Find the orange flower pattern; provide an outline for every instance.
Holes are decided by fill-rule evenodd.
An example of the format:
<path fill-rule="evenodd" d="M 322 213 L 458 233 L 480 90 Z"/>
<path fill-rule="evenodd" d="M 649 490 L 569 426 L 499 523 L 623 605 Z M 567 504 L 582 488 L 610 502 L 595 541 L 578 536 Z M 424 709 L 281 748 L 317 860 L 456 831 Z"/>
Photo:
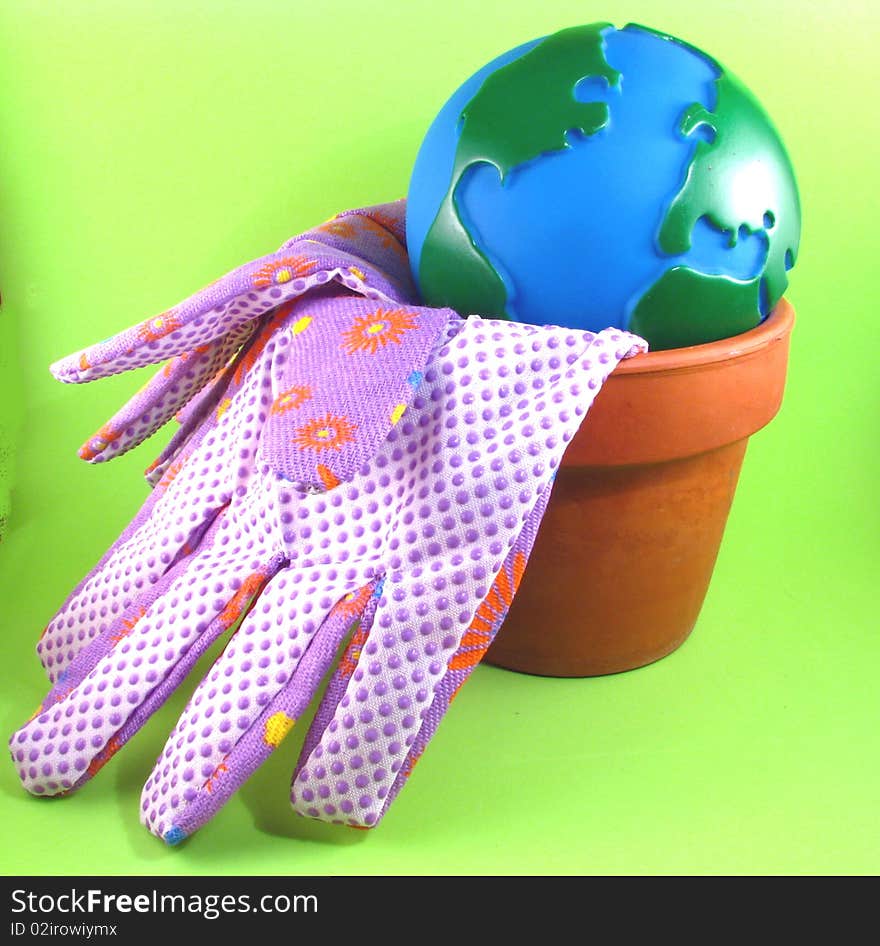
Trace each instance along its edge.
<path fill-rule="evenodd" d="M 489 592 L 478 608 L 457 650 L 450 660 L 448 665 L 451 670 L 470 670 L 479 663 L 492 641 L 495 631 L 507 612 L 519 586 L 526 564 L 526 556 L 521 552 L 517 552 L 511 564 L 506 563 L 496 578 Z"/>
<path fill-rule="evenodd" d="M 88 441 L 79 448 L 78 455 L 83 460 L 89 461 L 95 458 L 120 436 L 121 431 L 114 430 L 108 423 L 99 429 Z"/>
<path fill-rule="evenodd" d="M 340 484 L 339 478 L 325 464 L 319 463 L 316 466 L 318 475 L 325 490 L 329 490 L 333 489 Z"/>
<path fill-rule="evenodd" d="M 322 416 L 317 417 L 298 428 L 295 432 L 292 442 L 301 450 L 323 451 L 332 449 L 338 451 L 344 445 L 354 440 L 354 433 L 357 428 L 345 416 L 326 413 Z"/>
<path fill-rule="evenodd" d="M 228 767 L 227 762 L 228 756 L 227 754 L 215 768 L 205 781 L 202 786 L 209 794 L 213 792 L 215 782 L 224 774 L 228 772 Z"/>
<path fill-rule="evenodd" d="M 110 636 L 110 640 L 114 645 L 129 635 L 139 621 L 142 619 L 146 612 L 146 608 L 141 608 L 131 616 L 122 620 L 119 627 L 118 631 L 114 634 Z"/>
<path fill-rule="evenodd" d="M 294 384 L 275 399 L 270 409 L 270 413 L 278 415 L 286 413 L 299 407 L 308 400 L 312 398 L 312 392 L 310 386 L 302 384 Z"/>
<path fill-rule="evenodd" d="M 344 596 L 336 605 L 334 609 L 335 613 L 340 614 L 344 617 L 349 618 L 353 618 L 359 615 L 362 611 L 372 593 L 371 586 L 365 585 L 356 592 L 352 592 Z"/>
<path fill-rule="evenodd" d="M 162 457 L 160 456 L 155 459 L 145 468 L 144 473 L 146 478 L 158 468 L 162 461 Z"/>
<path fill-rule="evenodd" d="M 169 487 L 171 483 L 180 472 L 183 467 L 183 460 L 179 459 L 171 463 L 165 471 L 158 483 L 158 488 L 164 491 Z"/>
<path fill-rule="evenodd" d="M 354 237 L 357 233 L 357 229 L 350 219 L 334 217 L 322 224 L 316 228 L 319 232 L 323 232 L 333 236 L 345 239 Z"/>
<path fill-rule="evenodd" d="M 353 673 L 360 658 L 362 648 L 366 641 L 368 634 L 368 629 L 360 624 L 352 636 L 340 662 L 339 661 L 338 670 L 343 679 L 348 679 Z"/>
<path fill-rule="evenodd" d="M 403 309 L 380 309 L 370 313 L 356 317 L 352 327 L 343 334 L 342 350 L 349 354 L 359 351 L 365 351 L 372 354 L 390 344 L 399 344 L 405 332 L 416 328 L 416 320 L 413 314 Z"/>
<path fill-rule="evenodd" d="M 383 212 L 375 208 L 371 209 L 369 219 L 378 226 L 386 231 L 397 240 L 397 234 L 401 229 L 401 220 Z"/>
<path fill-rule="evenodd" d="M 266 578 L 261 572 L 256 572 L 249 575 L 243 582 L 217 618 L 218 623 L 225 629 L 230 628 L 248 608 L 265 583 Z"/>
<path fill-rule="evenodd" d="M 257 288 L 266 288 L 273 285 L 282 284 L 297 278 L 303 278 L 311 273 L 314 263 L 306 257 L 301 255 L 294 255 L 266 263 L 252 274 L 251 278 L 253 286 Z"/>
<path fill-rule="evenodd" d="M 90 776 L 93 776 L 105 766 L 121 747 L 121 744 L 117 737 L 112 737 L 101 751 L 97 753 L 87 767 L 87 771 Z"/>
<path fill-rule="evenodd" d="M 253 368 L 272 336 L 271 325 L 286 318 L 295 304 L 298 300 L 294 299 L 286 302 L 281 305 L 269 315 L 263 328 L 257 335 L 246 350 L 235 358 L 235 367 L 233 371 L 233 383 L 237 386 L 241 385 L 249 371 Z"/>
<path fill-rule="evenodd" d="M 142 323 L 136 330 L 136 338 L 142 343 L 148 343 L 160 340 L 180 328 L 182 323 L 173 313 L 173 310 L 168 310 Z"/>
<path fill-rule="evenodd" d="M 391 251 L 401 258 L 405 258 L 406 254 L 401 243 L 388 228 L 377 222 L 369 217 L 363 217 L 363 229 L 372 234 L 378 239 L 382 247 Z"/>

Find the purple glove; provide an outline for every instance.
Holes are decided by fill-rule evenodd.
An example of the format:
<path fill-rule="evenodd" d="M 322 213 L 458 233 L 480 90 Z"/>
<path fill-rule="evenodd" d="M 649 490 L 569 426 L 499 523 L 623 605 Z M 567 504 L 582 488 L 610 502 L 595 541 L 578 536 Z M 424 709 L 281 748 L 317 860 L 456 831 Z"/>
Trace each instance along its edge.
<path fill-rule="evenodd" d="M 248 316 L 268 318 L 227 371 L 191 406 L 181 441 L 163 461 L 167 471 L 136 519 L 50 623 L 38 649 L 54 686 L 35 717 L 11 738 L 12 754 L 25 787 L 37 794 L 57 794 L 85 783 L 162 703 L 216 636 L 241 623 L 185 710 L 143 791 L 142 820 L 155 833 L 174 844 L 201 826 L 276 747 L 309 702 L 347 634 L 357 626 L 318 710 L 293 779 L 292 802 L 303 815 L 364 826 L 375 824 L 399 790 L 457 689 L 485 651 L 506 612 L 530 550 L 559 460 L 604 379 L 621 358 L 645 345 L 623 332 L 587 333 L 461 318 L 449 311 L 394 304 L 391 280 L 377 300 L 320 287 L 263 315 L 258 297 Z M 208 298 L 177 317 L 172 333 L 145 341 L 128 332 L 85 353 L 68 376 L 82 380 L 150 361 L 149 356 L 180 355 L 244 329 L 241 305 Z M 113 444 L 133 444 L 153 422 L 131 424 L 93 448 L 97 459 Z M 212 364 L 177 402 L 183 403 L 215 373 Z M 375 292 L 369 273 L 364 276 L 354 288 Z M 205 305 L 224 309 L 206 318 Z M 147 394 L 160 401 L 160 385 Z"/>

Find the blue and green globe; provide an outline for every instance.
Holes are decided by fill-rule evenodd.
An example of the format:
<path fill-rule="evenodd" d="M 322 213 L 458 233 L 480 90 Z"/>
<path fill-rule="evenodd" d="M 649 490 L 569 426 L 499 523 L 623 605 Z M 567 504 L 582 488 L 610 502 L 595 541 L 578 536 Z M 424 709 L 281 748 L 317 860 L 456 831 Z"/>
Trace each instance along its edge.
<path fill-rule="evenodd" d="M 707 54 L 673 37 L 633 24 L 621 29 L 600 23 L 567 29 L 511 50 L 479 70 L 452 95 L 429 129 L 417 157 L 408 193 L 407 242 L 414 276 L 426 303 L 493 317 L 598 330 L 612 325 L 644 336 L 654 349 L 685 347 L 735 335 L 759 325 L 783 294 L 799 248 L 800 206 L 791 162 L 769 117 L 744 85 Z"/>

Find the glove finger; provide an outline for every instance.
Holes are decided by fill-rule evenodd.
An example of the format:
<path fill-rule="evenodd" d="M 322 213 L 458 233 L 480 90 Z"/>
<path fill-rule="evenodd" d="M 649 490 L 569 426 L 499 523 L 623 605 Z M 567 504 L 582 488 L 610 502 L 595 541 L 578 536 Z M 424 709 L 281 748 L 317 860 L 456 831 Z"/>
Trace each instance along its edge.
<path fill-rule="evenodd" d="M 281 250 L 238 267 L 175 306 L 106 340 L 58 361 L 50 369 L 57 379 L 67 383 L 81 383 L 161 361 L 191 351 L 243 326 L 286 301 L 324 284 L 335 282 L 364 296 L 395 304 L 410 296 L 411 285 L 400 286 L 377 266 L 371 266 L 355 254 L 332 248 L 312 240 L 294 239 Z M 386 256 L 393 257 L 393 251 L 386 250 Z"/>
<path fill-rule="evenodd" d="M 198 688 L 180 718 L 144 788 L 141 801 L 141 821 L 153 834 L 175 844 L 207 822 L 239 787 L 274 750 L 308 706 L 348 630 L 369 603 L 375 580 L 362 584 L 363 576 L 345 579 L 333 566 L 303 571 L 283 569 L 275 575 Z"/>
<path fill-rule="evenodd" d="M 537 504 L 507 557 L 490 590 L 477 609 L 456 651 L 449 659 L 446 672 L 435 687 L 433 701 L 425 715 L 388 792 L 378 817 L 382 817 L 405 783 L 456 695 L 485 654 L 503 624 L 526 568 L 552 489 L 552 481 L 538 499 Z"/>
<path fill-rule="evenodd" d="M 81 786 L 99 770 L 164 701 L 219 634 L 229 629 L 249 606 L 261 587 L 284 562 L 270 550 L 266 531 L 250 530 L 236 516 L 219 517 L 207 547 L 194 556 L 183 571 L 122 635 L 105 634 L 78 655 L 69 668 L 65 681 L 54 686 L 43 703 L 44 711 L 23 726 L 9 741 L 24 788 L 33 794 L 56 794 Z"/>
<path fill-rule="evenodd" d="M 256 330 L 258 323 L 250 322 L 190 352 L 184 352 L 170 361 L 105 424 L 79 449 L 79 457 L 92 463 L 105 461 L 122 454 L 149 437 L 173 417 L 209 383 Z"/>
<path fill-rule="evenodd" d="M 187 557 L 198 546 L 205 531 L 229 500 L 231 490 L 218 480 L 207 480 L 211 474 L 204 465 L 190 462 L 182 476 L 183 463 L 169 468 L 136 517 L 99 562 L 77 586 L 44 630 L 37 646 L 37 652 L 50 679 L 55 681 L 83 646 L 106 631 L 110 623 L 137 606 L 138 601 L 179 559 Z M 216 442 L 217 465 L 223 462 L 224 443 Z"/>
<path fill-rule="evenodd" d="M 218 422 L 228 406 L 228 400 L 221 408 L 228 385 L 228 369 L 215 376 L 176 416 L 179 426 L 157 457 L 152 461 L 144 471 L 144 476 L 148 484 L 154 488 L 160 483 L 171 466 L 177 463 L 184 463 L 201 441 L 207 429 Z"/>
<path fill-rule="evenodd" d="M 384 579 L 380 579 L 372 589 L 368 608 L 363 611 L 341 657 L 330 678 L 303 742 L 292 780 L 312 753 L 333 717 L 344 695 L 352 674 L 355 670 L 372 624 L 376 609 L 384 584 Z M 314 793 L 307 791 L 303 800 L 311 804 L 314 800 Z M 306 814 L 316 818 L 321 813 L 307 809 Z M 346 805 L 342 810 L 347 812 L 350 807 Z"/>
<path fill-rule="evenodd" d="M 126 580 L 113 586 L 111 592 L 101 586 L 120 574 L 113 559 L 102 560 L 104 566 L 93 570 L 93 581 L 81 583 L 42 633 L 36 648 L 38 656 L 51 683 L 56 686 L 70 685 L 70 666 L 89 648 L 103 648 L 105 640 L 116 641 L 127 635 L 153 601 L 162 595 L 172 582 L 188 565 L 196 549 L 208 544 L 211 528 L 216 525 L 216 517 L 209 516 L 190 532 L 188 538 L 172 558 L 169 549 L 167 561 L 140 557 L 141 567 L 125 566 Z M 128 580 L 131 571 L 136 573 Z"/>

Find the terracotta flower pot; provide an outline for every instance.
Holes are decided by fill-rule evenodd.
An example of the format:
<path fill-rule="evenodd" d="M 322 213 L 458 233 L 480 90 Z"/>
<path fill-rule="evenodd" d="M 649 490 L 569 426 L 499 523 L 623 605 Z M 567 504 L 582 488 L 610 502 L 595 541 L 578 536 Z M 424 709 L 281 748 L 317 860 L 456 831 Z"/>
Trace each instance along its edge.
<path fill-rule="evenodd" d="M 551 676 L 586 676 L 617 672 L 648 664 L 672 652 L 689 636 L 696 622 L 709 585 L 749 436 L 767 424 L 776 414 L 782 401 L 794 311 L 783 299 L 761 326 L 741 335 L 698 346 L 647 353 L 622 363 L 606 383 L 565 455 L 522 584 L 505 621 L 486 658 L 490 663 L 520 671 Z"/>

